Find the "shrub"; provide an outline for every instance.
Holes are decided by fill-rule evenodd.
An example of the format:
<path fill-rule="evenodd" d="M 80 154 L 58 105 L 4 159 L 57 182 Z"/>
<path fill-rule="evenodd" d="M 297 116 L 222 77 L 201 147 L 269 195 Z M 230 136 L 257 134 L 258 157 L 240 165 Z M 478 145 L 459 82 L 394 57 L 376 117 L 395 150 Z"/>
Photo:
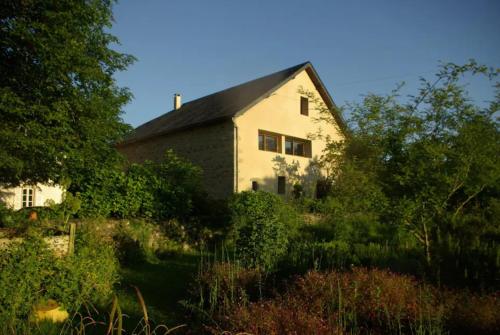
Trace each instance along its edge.
<path fill-rule="evenodd" d="M 482 334 L 487 335 L 500 334 L 500 292 L 490 295 L 482 295 L 470 293 L 466 291 L 445 291 L 442 297 L 443 303 L 446 307 L 445 315 L 447 328 L 453 334 Z"/>
<path fill-rule="evenodd" d="M 10 227 L 14 224 L 15 220 L 15 212 L 7 206 L 4 202 L 0 201 L 0 227 Z"/>
<path fill-rule="evenodd" d="M 235 232 L 236 251 L 243 264 L 252 267 L 257 267 L 266 270 L 272 269 L 280 258 L 286 253 L 291 231 L 295 228 L 296 224 L 295 217 L 289 213 L 294 211 L 287 206 L 279 196 L 269 193 L 260 191 L 256 192 L 250 191 L 240 193 L 234 196 L 230 203 L 230 208 L 232 212 L 232 221 L 234 226 Z"/>
<path fill-rule="evenodd" d="M 78 193 L 82 201 L 82 208 L 79 214 L 83 217 L 111 216 L 123 218 L 132 218 L 139 217 L 160 220 L 175 218 L 187 218 L 192 212 L 197 200 L 202 197 L 201 176 L 201 170 L 189 162 L 178 157 L 170 150 L 165 153 L 162 162 L 152 162 L 148 161 L 143 164 L 133 164 L 124 172 L 120 166 L 113 169 L 96 171 L 96 175 L 92 176 L 89 181 L 81 185 L 72 185 L 73 191 Z"/>
<path fill-rule="evenodd" d="M 362 333 L 379 334 L 403 334 L 407 333 L 432 334 L 441 333 L 443 312 L 432 289 L 419 283 L 411 277 L 394 274 L 386 271 L 376 270 L 357 269 L 351 272 L 331 272 L 327 273 L 311 272 L 297 280 L 285 293 L 277 295 L 274 299 L 256 302 L 245 305 L 237 305 L 228 310 L 227 314 L 217 320 L 222 323 L 222 328 L 234 332 L 246 332 L 254 334 L 358 334 Z"/>
<path fill-rule="evenodd" d="M 75 248 L 75 254 L 64 258 L 58 258 L 49 250 L 41 237 L 32 231 L 20 244 L 11 247 L 0 254 L 0 317 L 1 331 L 15 333 L 16 328 L 23 327 L 29 318 L 34 305 L 45 302 L 49 299 L 55 299 L 71 312 L 76 312 L 82 305 L 103 302 L 108 299 L 118 278 L 118 266 L 112 245 L 103 241 L 90 232 L 82 231 L 78 235 Z"/>

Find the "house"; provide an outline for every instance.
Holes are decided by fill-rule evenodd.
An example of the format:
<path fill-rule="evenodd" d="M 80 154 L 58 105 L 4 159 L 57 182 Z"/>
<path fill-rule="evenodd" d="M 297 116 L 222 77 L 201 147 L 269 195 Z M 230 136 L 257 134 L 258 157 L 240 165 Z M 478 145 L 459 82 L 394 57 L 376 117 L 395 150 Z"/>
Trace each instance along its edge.
<path fill-rule="evenodd" d="M 174 109 L 138 127 L 116 147 L 132 162 L 140 163 L 144 161 L 161 159 L 165 150 L 170 149 L 203 169 L 205 186 L 209 194 L 217 198 L 223 198 L 235 192 L 255 189 L 290 195 L 295 184 L 301 184 L 307 193 L 313 194 L 316 182 L 323 172 L 315 163 L 321 155 L 326 144 L 325 137 L 313 137 L 319 131 L 337 141 L 344 138 L 344 125 L 327 90 L 310 62 L 306 62 L 189 102 L 181 104 L 180 95 L 174 95 Z M 318 101 L 331 110 L 332 122 L 320 121 Z"/>
<path fill-rule="evenodd" d="M 10 208 L 16 210 L 27 207 L 46 206 L 52 203 L 57 204 L 61 203 L 63 199 L 64 187 L 57 185 L 39 184 L 32 185 L 23 185 L 16 187 L 0 187 L 0 200 Z"/>

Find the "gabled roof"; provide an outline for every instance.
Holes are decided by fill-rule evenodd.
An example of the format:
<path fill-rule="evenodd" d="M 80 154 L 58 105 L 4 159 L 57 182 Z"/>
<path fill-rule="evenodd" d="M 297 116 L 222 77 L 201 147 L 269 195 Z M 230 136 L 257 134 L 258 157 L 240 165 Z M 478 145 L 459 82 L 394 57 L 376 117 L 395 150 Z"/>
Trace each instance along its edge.
<path fill-rule="evenodd" d="M 307 71 L 327 106 L 332 110 L 337 111 L 334 103 L 310 62 L 306 62 L 266 76 L 229 88 L 183 104 L 180 109 L 168 112 L 138 127 L 125 138 L 119 145 L 140 141 L 153 137 L 198 126 L 230 119 L 253 106 L 293 78 L 303 70 Z M 334 111 L 334 116 L 341 129 L 344 129 L 344 123 L 339 113 Z"/>

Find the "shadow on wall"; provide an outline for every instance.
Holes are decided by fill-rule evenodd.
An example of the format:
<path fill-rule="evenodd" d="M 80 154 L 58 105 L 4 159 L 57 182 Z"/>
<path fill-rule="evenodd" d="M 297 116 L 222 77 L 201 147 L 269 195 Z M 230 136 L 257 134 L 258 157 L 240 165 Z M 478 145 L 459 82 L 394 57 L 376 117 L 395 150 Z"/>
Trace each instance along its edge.
<path fill-rule="evenodd" d="M 287 161 L 285 157 L 277 155 L 273 158 L 274 168 L 273 166 L 274 176 L 267 177 L 257 180 L 259 185 L 259 190 L 270 191 L 274 193 L 279 193 L 278 190 L 279 186 L 278 177 L 285 177 L 284 181 L 285 189 L 285 196 L 289 198 L 294 196 L 293 192 L 295 185 L 299 185 L 304 195 L 314 197 L 315 195 L 317 182 L 322 176 L 320 167 L 317 158 L 313 158 L 303 170 L 299 161 L 295 160 Z"/>

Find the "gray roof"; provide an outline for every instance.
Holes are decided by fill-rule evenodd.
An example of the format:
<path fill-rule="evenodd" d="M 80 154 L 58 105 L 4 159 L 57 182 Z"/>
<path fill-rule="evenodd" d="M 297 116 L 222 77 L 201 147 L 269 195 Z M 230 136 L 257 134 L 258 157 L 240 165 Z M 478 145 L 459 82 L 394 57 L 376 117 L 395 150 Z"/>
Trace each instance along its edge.
<path fill-rule="evenodd" d="M 198 126 L 230 119 L 237 114 L 246 110 L 254 105 L 294 77 L 301 71 L 307 69 L 313 80 L 323 98 L 331 108 L 336 108 L 332 100 L 310 62 L 306 62 L 266 76 L 229 88 L 183 104 L 180 109 L 168 112 L 138 127 L 127 136 L 125 138 L 121 145 L 143 140 L 157 136 Z M 336 112 L 337 121 L 343 126 L 343 122 Z"/>

